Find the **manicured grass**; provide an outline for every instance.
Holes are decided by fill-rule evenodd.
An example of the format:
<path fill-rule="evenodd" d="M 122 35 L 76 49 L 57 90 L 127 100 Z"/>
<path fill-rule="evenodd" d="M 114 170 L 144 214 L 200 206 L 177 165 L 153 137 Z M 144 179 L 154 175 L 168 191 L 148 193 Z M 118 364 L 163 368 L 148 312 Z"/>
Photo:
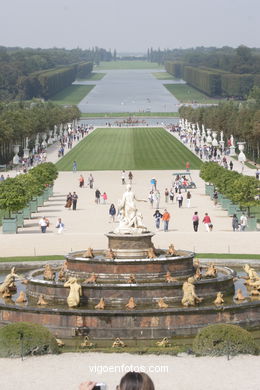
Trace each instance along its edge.
<path fill-rule="evenodd" d="M 196 253 L 196 255 L 195 256 L 199 258 L 203 258 L 222 259 L 251 259 L 260 260 L 260 254 L 234 254 L 212 253 Z"/>
<path fill-rule="evenodd" d="M 119 60 L 117 61 L 101 62 L 99 65 L 94 67 L 94 71 L 97 70 L 102 70 L 123 69 L 162 69 L 165 67 L 162 65 L 158 65 L 157 63 L 153 63 L 146 61 L 140 60 L 127 61 Z"/>
<path fill-rule="evenodd" d="M 42 261 L 59 260 L 63 260 L 64 258 L 64 256 L 58 255 L 52 255 L 48 256 L 31 256 L 5 257 L 0 257 L 0 263 L 3 262 L 18 262 L 35 261 Z"/>
<path fill-rule="evenodd" d="M 177 112 L 138 112 L 132 113 L 126 112 L 124 113 L 81 113 L 81 117 L 82 119 L 87 118 L 101 118 L 106 117 L 104 118 L 123 117 L 175 117 L 179 118 L 179 113 Z"/>
<path fill-rule="evenodd" d="M 172 75 L 167 72 L 156 72 L 151 74 L 156 78 L 160 80 L 176 80 L 176 78 L 172 76 Z"/>
<path fill-rule="evenodd" d="M 92 72 L 88 77 L 80 79 L 76 79 L 81 81 L 86 80 L 92 80 L 90 81 L 101 80 L 106 74 L 107 73 L 102 73 Z"/>
<path fill-rule="evenodd" d="M 222 100 L 218 99 L 212 99 L 210 98 L 206 95 L 190 86 L 186 84 L 164 84 L 165 88 L 169 90 L 169 92 L 173 94 L 180 102 L 185 103 L 192 103 L 216 104 Z"/>
<path fill-rule="evenodd" d="M 96 85 L 72 85 L 68 87 L 61 91 L 50 99 L 52 101 L 58 104 L 69 105 L 74 105 L 79 103 L 95 86 Z"/>
<path fill-rule="evenodd" d="M 83 140 L 56 164 L 59 171 L 71 171 L 73 162 L 76 159 L 79 171 L 96 170 L 152 170 L 175 169 L 184 169 L 186 161 L 189 161 L 192 169 L 199 169 L 202 162 L 180 142 L 174 137 L 161 128 L 145 128 L 106 128 L 96 130 Z"/>

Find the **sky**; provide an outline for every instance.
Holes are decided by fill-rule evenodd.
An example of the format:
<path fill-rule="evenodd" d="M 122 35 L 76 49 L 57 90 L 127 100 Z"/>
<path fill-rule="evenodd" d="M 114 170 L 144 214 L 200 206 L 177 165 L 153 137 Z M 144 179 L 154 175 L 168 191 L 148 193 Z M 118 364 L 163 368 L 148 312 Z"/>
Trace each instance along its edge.
<path fill-rule="evenodd" d="M 198 46 L 214 46 L 219 47 L 226 46 L 237 47 L 242 44 L 251 47 L 260 47 L 260 25 L 259 21 L 260 9 L 260 0 L 132 0 L 0 0 L 1 8 L 0 39 L 0 45 L 14 47 L 51 48 L 55 47 L 68 49 L 77 48 L 87 49 L 95 46 L 120 52 L 146 52 L 149 47 L 165 49 L 197 47 Z"/>

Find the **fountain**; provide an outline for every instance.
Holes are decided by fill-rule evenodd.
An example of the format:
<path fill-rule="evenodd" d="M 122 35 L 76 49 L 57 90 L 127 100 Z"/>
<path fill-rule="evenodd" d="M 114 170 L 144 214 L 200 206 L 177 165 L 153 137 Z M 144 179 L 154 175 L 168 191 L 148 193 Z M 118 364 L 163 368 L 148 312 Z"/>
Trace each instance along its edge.
<path fill-rule="evenodd" d="M 44 268 L 31 271 L 22 289 L 25 293 L 17 303 L 15 295 L 21 293 L 15 289 L 15 280 L 18 276 L 14 268 L 0 287 L 0 325 L 21 321 L 26 321 L 43 324 L 60 337 L 87 336 L 91 339 L 155 339 L 159 340 L 177 335 L 193 335 L 204 326 L 214 323 L 230 323 L 252 328 L 260 326 L 260 301 L 256 293 L 260 290 L 259 278 L 254 270 L 249 267 L 245 268 L 248 275 L 246 285 L 249 293 L 243 292 L 245 299 L 241 300 L 241 295 L 237 294 L 241 284 L 234 286 L 235 273 L 228 267 L 216 267 L 213 263 L 206 267 L 201 265 L 192 252 L 176 250 L 172 244 L 166 250 L 155 248 L 152 241 L 153 233 L 147 230 L 136 207 L 136 197 L 129 185 L 119 205 L 120 215 L 119 227 L 106 235 L 108 239 L 108 250 L 90 248 L 68 254 L 62 267 L 54 269 L 48 265 Z"/>

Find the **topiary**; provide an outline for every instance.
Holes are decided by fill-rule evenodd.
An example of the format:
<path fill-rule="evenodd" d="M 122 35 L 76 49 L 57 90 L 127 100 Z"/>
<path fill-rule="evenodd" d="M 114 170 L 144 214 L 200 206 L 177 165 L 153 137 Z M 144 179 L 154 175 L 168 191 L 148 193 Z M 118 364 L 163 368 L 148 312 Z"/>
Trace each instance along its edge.
<path fill-rule="evenodd" d="M 16 323 L 7 325 L 1 328 L 0 329 L 0 357 L 13 357 L 31 355 L 54 354 L 59 353 L 58 345 L 55 338 L 48 329 L 41 325 L 31 323 L 23 322 L 18 322 Z"/>
<path fill-rule="evenodd" d="M 242 328 L 238 326 L 229 324 L 216 324 L 214 325 L 210 325 L 200 330 L 196 336 L 193 342 L 193 350 L 196 354 L 201 355 L 208 355 L 219 356 L 223 355 L 250 354 L 257 354 L 257 347 L 252 336 L 249 332 Z"/>

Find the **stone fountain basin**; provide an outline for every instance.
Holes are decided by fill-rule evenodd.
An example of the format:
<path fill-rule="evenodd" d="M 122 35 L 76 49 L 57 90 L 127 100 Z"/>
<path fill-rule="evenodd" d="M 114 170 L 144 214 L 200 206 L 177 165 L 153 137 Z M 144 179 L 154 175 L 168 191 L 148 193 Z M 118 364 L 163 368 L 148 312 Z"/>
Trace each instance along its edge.
<path fill-rule="evenodd" d="M 176 282 L 168 283 L 163 281 L 142 283 L 115 283 L 114 281 L 102 283 L 102 279 L 98 279 L 98 283 L 92 284 L 86 284 L 82 283 L 82 292 L 81 303 L 86 304 L 91 303 L 92 305 L 98 303 L 102 296 L 108 304 L 126 304 L 130 297 L 134 297 L 136 303 L 155 305 L 158 298 L 164 298 L 165 302 L 180 302 L 183 294 L 182 291 L 183 280 Z M 31 272 L 29 276 L 29 282 L 27 286 L 27 296 L 37 299 L 42 293 L 46 300 L 52 303 L 65 304 L 69 293 L 69 289 L 64 287 L 63 282 L 55 281 L 49 281 L 43 280 L 37 277 L 43 274 L 44 269 L 40 269 Z M 234 294 L 233 271 L 226 267 L 217 267 L 217 270 L 221 275 L 216 278 L 202 279 L 195 283 L 197 296 L 212 300 L 220 290 L 224 295 L 230 295 Z"/>

